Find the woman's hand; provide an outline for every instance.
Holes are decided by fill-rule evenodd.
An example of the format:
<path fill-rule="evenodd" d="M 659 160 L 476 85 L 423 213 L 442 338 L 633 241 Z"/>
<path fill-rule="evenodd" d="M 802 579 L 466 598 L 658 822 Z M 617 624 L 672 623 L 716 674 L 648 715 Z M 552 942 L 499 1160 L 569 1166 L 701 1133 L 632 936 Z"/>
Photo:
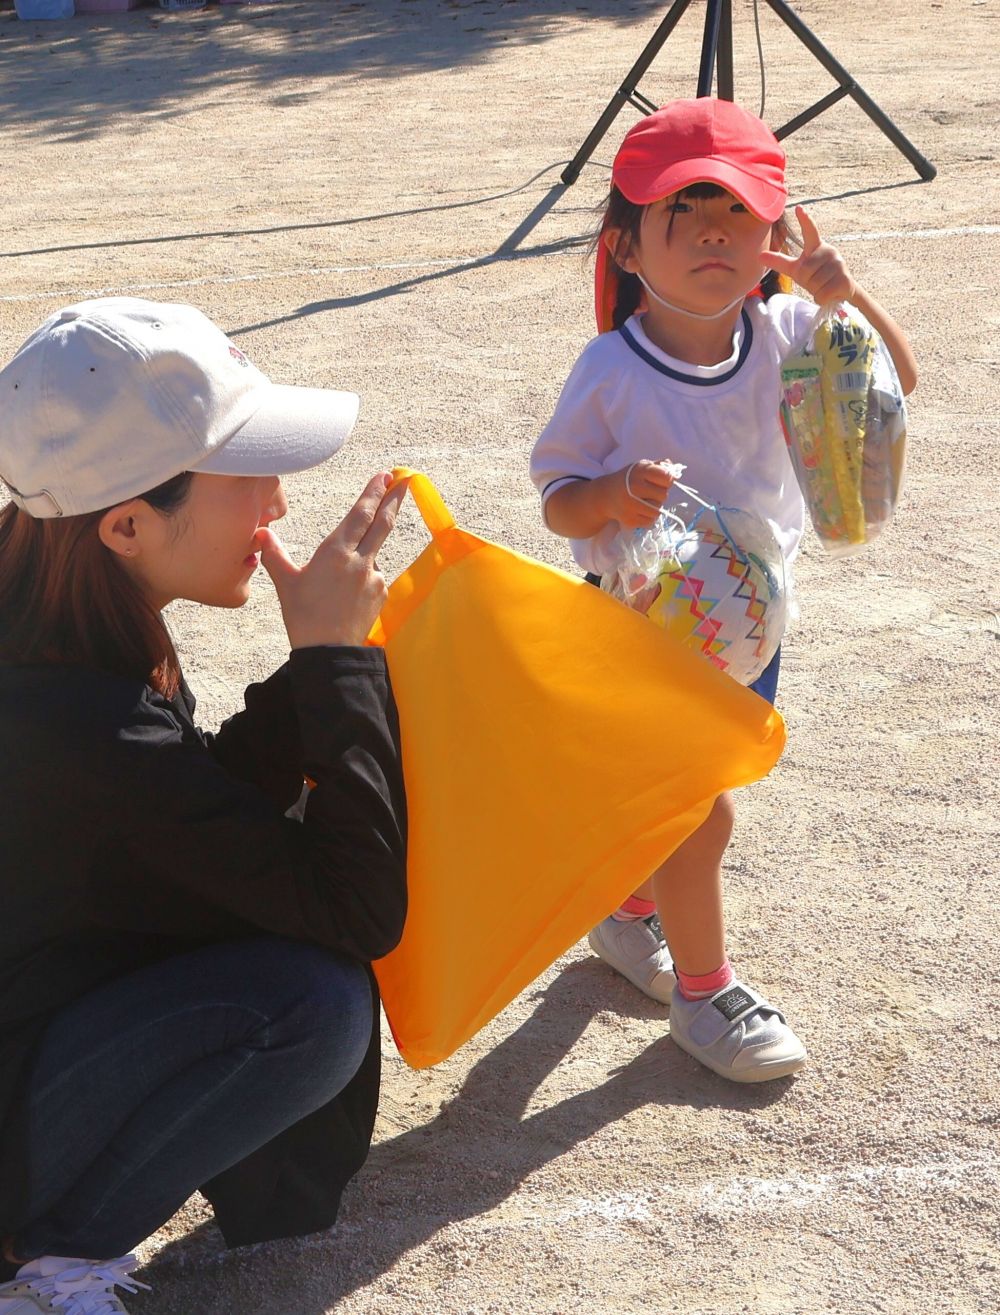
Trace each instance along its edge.
<path fill-rule="evenodd" d="M 386 599 L 387 585 L 374 559 L 394 526 L 398 508 L 405 493 L 405 483 L 387 494 L 391 476 L 384 473 L 374 476 L 340 524 L 320 544 L 309 561 L 302 567 L 295 566 L 275 533 L 267 527 L 258 531 L 257 539 L 261 552 L 261 562 L 274 582 L 291 648 L 363 644 Z"/>
<path fill-rule="evenodd" d="M 848 301 L 855 305 L 857 287 L 837 249 L 822 240 L 815 224 L 805 209 L 798 205 L 795 212 L 802 231 L 803 241 L 802 251 L 796 256 L 781 252 L 765 251 L 760 257 L 766 266 L 788 276 L 820 305 L 833 301 Z"/>

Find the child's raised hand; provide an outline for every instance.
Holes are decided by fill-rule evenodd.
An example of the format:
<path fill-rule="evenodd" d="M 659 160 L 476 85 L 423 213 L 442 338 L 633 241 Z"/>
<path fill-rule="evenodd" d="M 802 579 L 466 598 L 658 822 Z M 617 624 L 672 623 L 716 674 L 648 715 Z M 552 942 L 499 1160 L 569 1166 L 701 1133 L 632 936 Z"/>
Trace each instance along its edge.
<path fill-rule="evenodd" d="M 797 256 L 768 250 L 761 254 L 761 261 L 768 267 L 788 276 L 820 305 L 833 301 L 853 301 L 857 291 L 856 285 L 837 249 L 822 240 L 815 224 L 805 209 L 799 205 L 795 211 L 803 235 L 803 249 Z"/>
<path fill-rule="evenodd" d="M 667 464 L 641 459 L 607 477 L 608 519 L 615 520 L 624 528 L 632 529 L 651 525 L 656 519 L 673 481 Z"/>

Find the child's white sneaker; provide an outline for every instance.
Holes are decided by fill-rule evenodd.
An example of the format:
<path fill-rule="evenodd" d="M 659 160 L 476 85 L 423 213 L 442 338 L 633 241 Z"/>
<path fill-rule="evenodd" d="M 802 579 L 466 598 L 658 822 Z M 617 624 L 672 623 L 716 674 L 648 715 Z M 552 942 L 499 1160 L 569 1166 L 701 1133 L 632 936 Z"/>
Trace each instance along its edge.
<path fill-rule="evenodd" d="M 788 1075 L 801 1069 L 806 1061 L 806 1051 L 779 1011 L 756 992 L 736 979 L 721 990 L 703 999 L 689 1000 L 676 988 L 671 999 L 670 1034 L 678 1045 L 716 1073 L 738 1082 L 762 1082 Z"/>
<path fill-rule="evenodd" d="M 588 943 L 597 955 L 651 998 L 661 1003 L 670 1003 L 676 980 L 669 951 L 661 934 L 651 926 L 652 919 L 617 920 L 610 916 L 600 923 L 589 933 Z"/>
<path fill-rule="evenodd" d="M 69 1257 L 43 1256 L 22 1266 L 13 1280 L 0 1285 L 0 1315 L 36 1315 L 55 1311 L 63 1315 L 129 1315 L 113 1290 L 119 1286 L 130 1292 L 149 1287 L 130 1276 L 137 1263 L 133 1254 L 108 1261 L 94 1261 Z"/>

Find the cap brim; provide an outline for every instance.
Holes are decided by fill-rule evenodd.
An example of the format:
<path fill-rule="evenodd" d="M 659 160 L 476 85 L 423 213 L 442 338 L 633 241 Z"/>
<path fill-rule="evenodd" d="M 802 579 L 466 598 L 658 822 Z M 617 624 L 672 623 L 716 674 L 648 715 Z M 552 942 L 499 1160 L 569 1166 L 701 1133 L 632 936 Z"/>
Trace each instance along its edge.
<path fill-rule="evenodd" d="M 709 157 L 678 162 L 650 178 L 648 169 L 642 170 L 642 177 L 629 177 L 630 173 L 639 174 L 639 170 L 620 169 L 612 180 L 627 199 L 637 205 L 647 205 L 701 182 L 714 183 L 733 193 L 754 215 L 766 222 L 773 223 L 782 215 L 787 203 L 787 192 L 784 186 L 767 182 L 748 174 L 727 161 Z"/>
<path fill-rule="evenodd" d="M 261 389 L 262 400 L 255 412 L 227 441 L 197 463 L 195 469 L 207 473 L 260 476 L 289 474 L 316 466 L 335 454 L 353 430 L 361 401 L 356 394 L 342 391 L 273 384 L 269 382 Z"/>

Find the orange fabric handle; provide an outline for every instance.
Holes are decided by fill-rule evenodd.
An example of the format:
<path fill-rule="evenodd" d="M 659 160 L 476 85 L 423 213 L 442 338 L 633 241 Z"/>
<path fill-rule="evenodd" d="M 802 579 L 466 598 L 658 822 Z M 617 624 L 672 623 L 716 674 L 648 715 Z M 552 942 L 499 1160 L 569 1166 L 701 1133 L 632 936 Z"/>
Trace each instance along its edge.
<path fill-rule="evenodd" d="M 434 537 L 455 526 L 454 518 L 435 487 L 426 475 L 405 467 L 399 467 L 392 470 L 392 481 L 387 491 L 397 487 L 402 483 L 406 483 L 410 493 L 428 529 Z"/>
<path fill-rule="evenodd" d="M 432 537 L 432 541 L 416 560 L 393 584 L 381 613 L 373 625 L 366 640 L 367 645 L 384 647 L 390 637 L 395 634 L 433 587 L 445 563 L 457 561 L 476 549 L 481 542 L 473 536 L 458 530 L 453 517 L 431 480 L 424 474 L 405 467 L 393 469 L 389 490 L 405 483 Z"/>

